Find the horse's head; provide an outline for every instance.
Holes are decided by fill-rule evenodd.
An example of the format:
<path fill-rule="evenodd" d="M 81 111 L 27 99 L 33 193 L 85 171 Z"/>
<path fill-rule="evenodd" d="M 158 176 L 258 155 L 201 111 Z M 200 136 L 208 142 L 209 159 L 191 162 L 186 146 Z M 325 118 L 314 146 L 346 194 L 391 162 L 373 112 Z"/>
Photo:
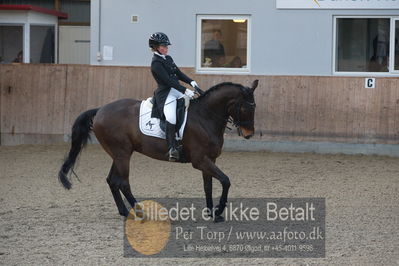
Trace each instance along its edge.
<path fill-rule="evenodd" d="M 244 138 L 249 139 L 255 134 L 254 121 L 255 110 L 256 106 L 254 98 L 254 92 L 258 84 L 258 80 L 256 80 L 252 83 L 252 87 L 243 87 L 239 90 L 241 90 L 241 95 L 235 100 L 233 105 L 230 108 L 229 113 L 233 120 L 234 125 L 238 128 L 239 135 L 242 135 Z"/>

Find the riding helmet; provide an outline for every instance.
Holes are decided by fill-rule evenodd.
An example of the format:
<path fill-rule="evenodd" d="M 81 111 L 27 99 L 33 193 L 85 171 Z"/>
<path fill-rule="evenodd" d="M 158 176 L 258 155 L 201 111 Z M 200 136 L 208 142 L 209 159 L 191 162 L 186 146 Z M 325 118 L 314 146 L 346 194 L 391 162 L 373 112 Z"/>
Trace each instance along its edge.
<path fill-rule="evenodd" d="M 151 35 L 149 39 L 149 47 L 155 49 L 159 46 L 162 45 L 166 46 L 171 44 L 167 35 L 161 32 L 156 32 Z"/>

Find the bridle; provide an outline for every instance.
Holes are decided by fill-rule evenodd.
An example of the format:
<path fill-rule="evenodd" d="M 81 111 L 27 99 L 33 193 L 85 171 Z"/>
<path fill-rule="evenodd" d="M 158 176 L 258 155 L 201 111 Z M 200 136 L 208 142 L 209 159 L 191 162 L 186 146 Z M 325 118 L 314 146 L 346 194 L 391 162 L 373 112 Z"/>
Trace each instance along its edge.
<path fill-rule="evenodd" d="M 212 112 L 211 115 L 219 120 L 223 121 L 226 123 L 230 123 L 237 128 L 238 134 L 240 136 L 242 135 L 242 131 L 240 127 L 242 126 L 244 127 L 247 125 L 252 125 L 254 122 L 254 120 L 246 120 L 242 121 L 240 118 L 240 111 L 243 105 L 244 106 L 248 106 L 249 108 L 254 110 L 256 107 L 256 105 L 254 101 L 253 93 L 250 88 L 245 87 L 239 88 L 244 95 L 244 100 L 242 101 L 238 101 L 234 103 L 233 109 L 235 117 L 231 115 L 224 117 Z M 196 91 L 197 94 L 202 95 L 205 93 L 201 90 L 200 92 Z M 227 112 L 229 115 L 229 111 L 228 111 L 231 107 L 227 106 L 226 114 Z M 230 127 L 226 126 L 227 129 L 232 130 Z M 195 98 L 194 101 L 196 100 Z"/>
<path fill-rule="evenodd" d="M 234 126 L 238 127 L 243 126 L 250 125 L 254 123 L 254 120 L 246 120 L 242 121 L 240 118 L 240 111 L 242 106 L 245 105 L 252 109 L 254 109 L 256 108 L 256 104 L 254 102 L 244 101 L 245 102 L 236 103 L 234 107 L 235 111 L 235 114 L 236 118 L 235 118 L 231 116 L 231 121 Z"/>
<path fill-rule="evenodd" d="M 243 87 L 245 88 L 241 88 L 241 90 L 244 94 L 244 101 L 240 101 L 235 103 L 233 109 L 234 107 L 235 118 L 232 116 L 229 117 L 228 122 L 230 122 L 237 128 L 238 134 L 239 136 L 243 135 L 240 127 L 244 127 L 249 125 L 253 125 L 254 121 L 253 119 L 251 120 L 246 120 L 242 121 L 240 118 L 240 111 L 243 106 L 245 106 L 253 110 L 256 108 L 256 104 L 253 100 L 253 94 L 248 91 L 250 89 Z M 251 98 L 250 100 L 248 99 Z"/>

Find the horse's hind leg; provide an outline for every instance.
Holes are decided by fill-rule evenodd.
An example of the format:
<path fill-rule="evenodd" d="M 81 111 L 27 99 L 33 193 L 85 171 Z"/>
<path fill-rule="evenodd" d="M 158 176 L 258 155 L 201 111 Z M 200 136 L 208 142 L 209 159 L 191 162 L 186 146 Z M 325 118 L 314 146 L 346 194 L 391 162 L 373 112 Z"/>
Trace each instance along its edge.
<path fill-rule="evenodd" d="M 119 189 L 119 178 L 116 172 L 115 163 L 113 163 L 110 170 L 109 174 L 106 180 L 109 185 L 111 191 L 116 204 L 120 215 L 127 217 L 128 213 L 128 211 L 122 199 Z"/>
<path fill-rule="evenodd" d="M 137 201 L 133 195 L 131 191 L 129 180 L 129 168 L 130 156 L 127 158 L 119 158 L 114 161 L 115 166 L 117 172 L 120 179 L 120 184 L 119 188 L 131 206 L 133 208 L 134 208 Z"/>

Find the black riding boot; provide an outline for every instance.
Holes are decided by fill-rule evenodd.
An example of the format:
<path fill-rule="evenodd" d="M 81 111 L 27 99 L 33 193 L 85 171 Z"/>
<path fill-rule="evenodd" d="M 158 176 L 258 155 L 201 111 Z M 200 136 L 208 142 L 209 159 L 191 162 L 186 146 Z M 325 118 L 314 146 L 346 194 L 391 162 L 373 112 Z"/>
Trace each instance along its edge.
<path fill-rule="evenodd" d="M 167 143 L 168 145 L 168 149 L 169 161 L 170 161 L 174 162 L 179 161 L 179 153 L 177 149 L 176 148 L 177 145 L 175 137 L 175 125 L 170 123 L 166 121 L 166 126 L 165 130 Z"/>

